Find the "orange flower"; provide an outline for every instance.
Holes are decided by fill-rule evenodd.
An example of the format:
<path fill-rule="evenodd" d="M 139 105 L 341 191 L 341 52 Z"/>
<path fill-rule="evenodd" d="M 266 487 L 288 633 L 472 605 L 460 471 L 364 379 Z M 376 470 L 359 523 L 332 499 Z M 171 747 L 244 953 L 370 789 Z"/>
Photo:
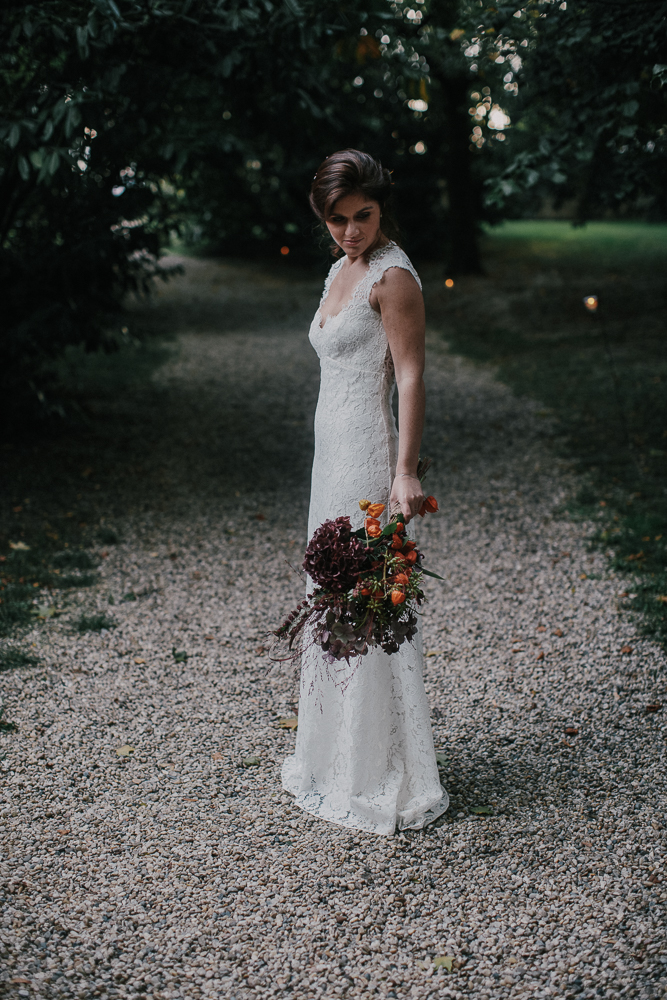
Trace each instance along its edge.
<path fill-rule="evenodd" d="M 371 538 L 375 538 L 380 536 L 382 532 L 381 526 L 377 523 L 368 524 L 368 521 L 366 529 L 367 533 Z"/>
<path fill-rule="evenodd" d="M 371 505 L 370 501 L 366 500 L 367 499 L 363 499 L 359 501 L 359 506 L 362 511 L 366 511 Z"/>
<path fill-rule="evenodd" d="M 372 517 L 377 518 L 382 514 L 385 509 L 385 505 L 380 503 L 371 503 L 366 509 L 368 515 Z"/>
<path fill-rule="evenodd" d="M 439 509 L 437 501 L 433 496 L 429 496 L 425 498 L 419 511 L 419 515 L 423 517 L 427 511 L 428 512 L 433 513 L 438 511 Z"/>
<path fill-rule="evenodd" d="M 368 596 L 372 593 L 369 587 L 362 587 L 359 593 L 363 596 Z"/>
<path fill-rule="evenodd" d="M 404 558 L 410 563 L 415 563 L 417 559 L 417 553 L 414 549 L 405 554 Z"/>
<path fill-rule="evenodd" d="M 391 548 L 395 550 L 399 550 L 403 548 L 403 541 L 401 537 L 397 533 L 393 533 L 392 539 Z"/>
<path fill-rule="evenodd" d="M 406 585 L 410 582 L 407 574 L 403 572 L 399 572 L 394 578 L 393 583 L 401 585 Z"/>
<path fill-rule="evenodd" d="M 365 527 L 368 529 L 371 525 L 377 526 L 381 525 L 378 519 L 373 517 L 367 517 L 364 522 Z"/>
<path fill-rule="evenodd" d="M 405 530 L 405 525 L 404 523 L 399 521 L 396 525 L 395 532 L 399 534 L 403 533 Z"/>
<path fill-rule="evenodd" d="M 410 550 L 415 548 L 416 546 L 416 542 L 412 540 L 406 540 L 404 546 L 405 550 L 410 551 Z"/>
<path fill-rule="evenodd" d="M 398 605 L 406 601 L 406 595 L 401 591 L 395 589 L 391 591 L 391 600 L 394 605 Z"/>

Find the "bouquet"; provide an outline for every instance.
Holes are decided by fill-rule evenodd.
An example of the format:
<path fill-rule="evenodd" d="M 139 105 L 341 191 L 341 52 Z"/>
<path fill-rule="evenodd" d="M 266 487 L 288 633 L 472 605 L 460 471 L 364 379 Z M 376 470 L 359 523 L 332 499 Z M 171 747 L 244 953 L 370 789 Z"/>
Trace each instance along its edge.
<path fill-rule="evenodd" d="M 393 515 L 384 529 L 379 521 L 386 505 L 362 499 L 358 504 L 365 516 L 363 528 L 353 531 L 348 515 L 325 521 L 314 533 L 306 550 L 303 567 L 314 583 L 316 588 L 296 607 L 273 634 L 279 642 L 286 643 L 290 659 L 299 657 L 310 644 L 320 646 L 328 663 L 366 655 L 370 649 L 379 646 L 387 653 L 395 653 L 405 641 L 411 641 L 417 630 L 417 609 L 425 599 L 420 585 L 424 574 L 443 579 L 422 567 L 422 554 L 406 535 L 404 514 Z M 437 500 L 429 495 L 419 512 L 421 516 L 438 511 Z"/>

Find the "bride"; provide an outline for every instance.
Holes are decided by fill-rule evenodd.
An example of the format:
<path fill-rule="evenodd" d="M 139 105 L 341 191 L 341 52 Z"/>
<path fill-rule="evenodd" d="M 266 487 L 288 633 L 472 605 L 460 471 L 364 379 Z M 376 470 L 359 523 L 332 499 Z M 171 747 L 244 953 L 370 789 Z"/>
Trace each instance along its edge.
<path fill-rule="evenodd" d="M 424 419 L 424 308 L 419 277 L 402 248 L 385 234 L 394 232 L 386 207 L 391 191 L 390 173 L 366 153 L 348 149 L 331 155 L 320 165 L 311 187 L 310 204 L 333 238 L 337 259 L 331 268 L 308 336 L 321 362 L 321 384 L 315 419 L 315 448 L 308 530 L 309 538 L 324 520 L 350 515 L 355 529 L 361 526 L 360 498 L 387 504 L 388 511 L 402 510 L 407 523 L 417 514 L 424 498 L 416 473 Z M 421 632 L 412 643 L 405 643 L 393 655 L 376 648 L 355 662 L 344 684 L 321 667 L 322 649 L 314 644 L 303 655 L 296 749 L 283 763 L 282 782 L 301 808 L 321 818 L 354 829 L 388 836 L 398 829 L 419 829 L 445 812 L 450 801 L 439 780 L 430 721 L 430 712 L 422 677 Z M 391 404 L 395 384 L 398 388 L 400 437 L 397 430 Z"/>

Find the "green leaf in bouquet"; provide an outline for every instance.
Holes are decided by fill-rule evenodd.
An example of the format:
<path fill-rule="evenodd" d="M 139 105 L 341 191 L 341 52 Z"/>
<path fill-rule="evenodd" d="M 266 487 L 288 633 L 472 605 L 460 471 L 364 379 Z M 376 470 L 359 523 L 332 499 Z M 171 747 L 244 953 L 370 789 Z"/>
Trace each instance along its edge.
<path fill-rule="evenodd" d="M 422 567 L 420 567 L 420 572 L 424 574 L 444 582 L 444 578 L 437 574 L 433 572 Z"/>

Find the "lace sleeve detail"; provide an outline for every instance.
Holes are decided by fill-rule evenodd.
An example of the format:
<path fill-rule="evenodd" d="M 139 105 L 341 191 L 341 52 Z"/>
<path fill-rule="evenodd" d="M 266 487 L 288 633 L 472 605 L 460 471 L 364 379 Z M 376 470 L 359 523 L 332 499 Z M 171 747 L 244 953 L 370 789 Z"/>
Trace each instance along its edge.
<path fill-rule="evenodd" d="M 421 291 L 422 285 L 418 273 L 403 250 L 394 243 L 389 243 L 372 254 L 367 275 L 359 287 L 359 298 L 368 298 L 374 285 L 379 281 L 388 269 L 396 267 L 406 270 L 413 276 Z"/>

